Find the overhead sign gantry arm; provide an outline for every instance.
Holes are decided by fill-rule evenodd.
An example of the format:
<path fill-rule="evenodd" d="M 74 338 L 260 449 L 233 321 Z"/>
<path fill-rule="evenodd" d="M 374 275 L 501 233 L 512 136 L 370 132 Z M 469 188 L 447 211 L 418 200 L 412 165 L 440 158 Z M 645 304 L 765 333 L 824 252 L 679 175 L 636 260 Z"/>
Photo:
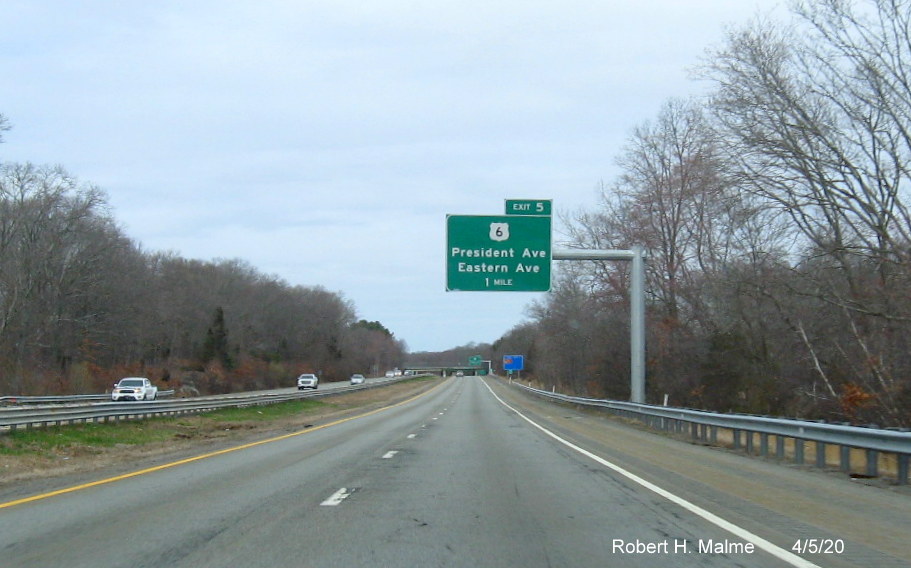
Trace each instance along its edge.
<path fill-rule="evenodd" d="M 568 249 L 552 251 L 552 260 L 600 260 L 631 261 L 630 305 L 631 377 L 631 390 L 630 401 L 636 403 L 645 403 L 645 311 L 644 288 L 644 252 L 641 246 L 635 246 L 630 250 Z"/>

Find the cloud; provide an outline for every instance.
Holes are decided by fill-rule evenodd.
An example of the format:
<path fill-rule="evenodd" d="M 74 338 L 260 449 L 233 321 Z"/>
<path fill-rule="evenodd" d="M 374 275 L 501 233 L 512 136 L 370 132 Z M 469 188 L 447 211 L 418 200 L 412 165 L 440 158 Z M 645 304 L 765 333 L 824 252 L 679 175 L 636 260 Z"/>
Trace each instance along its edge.
<path fill-rule="evenodd" d="M 629 2 L 449 1 L 385 1 L 119 2 L 87 0 L 80 2 L 5 2 L 0 71 L 11 80 L 0 83 L 0 110 L 15 126 L 0 149 L 0 159 L 63 164 L 71 173 L 106 190 L 125 230 L 148 250 L 173 250 L 194 258 L 241 258 L 294 284 L 320 285 L 343 292 L 367 319 L 381 321 L 416 349 L 442 349 L 471 341 L 491 341 L 524 318 L 524 305 L 538 295 L 445 293 L 444 269 L 445 214 L 499 214 L 505 198 L 553 198 L 557 211 L 592 205 L 598 181 L 615 176 L 614 159 L 632 127 L 652 117 L 666 98 L 699 91 L 685 73 L 709 43 L 721 37 L 723 23 L 748 17 L 759 5 L 723 0 Z"/>

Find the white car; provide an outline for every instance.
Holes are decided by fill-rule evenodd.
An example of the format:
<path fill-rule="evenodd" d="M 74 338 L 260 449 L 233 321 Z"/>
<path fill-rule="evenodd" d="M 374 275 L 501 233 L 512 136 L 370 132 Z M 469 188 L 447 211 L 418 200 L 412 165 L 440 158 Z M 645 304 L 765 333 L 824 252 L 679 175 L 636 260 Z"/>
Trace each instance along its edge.
<path fill-rule="evenodd" d="M 302 390 L 306 388 L 310 388 L 316 390 L 318 387 L 319 380 L 317 376 L 313 374 L 303 374 L 298 377 L 297 382 L 297 389 Z"/>
<path fill-rule="evenodd" d="M 111 396 L 112 401 L 127 400 L 155 400 L 157 397 L 158 388 L 152 384 L 148 378 L 135 377 L 122 378 L 114 387 Z"/>
<path fill-rule="evenodd" d="M 363 384 L 366 380 L 363 374 L 353 374 L 350 379 L 350 384 L 352 385 Z"/>

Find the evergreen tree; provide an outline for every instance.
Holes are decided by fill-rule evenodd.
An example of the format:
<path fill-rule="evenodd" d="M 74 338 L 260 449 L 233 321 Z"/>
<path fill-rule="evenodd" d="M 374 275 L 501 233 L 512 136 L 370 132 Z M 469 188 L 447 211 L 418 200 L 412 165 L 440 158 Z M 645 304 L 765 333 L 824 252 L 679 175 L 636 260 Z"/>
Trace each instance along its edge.
<path fill-rule="evenodd" d="M 233 367 L 233 360 L 229 352 L 228 345 L 228 334 L 225 322 L 223 308 L 219 305 L 215 311 L 212 324 L 207 330 L 203 348 L 202 358 L 204 363 L 216 360 L 220 361 L 225 368 L 229 369 Z"/>

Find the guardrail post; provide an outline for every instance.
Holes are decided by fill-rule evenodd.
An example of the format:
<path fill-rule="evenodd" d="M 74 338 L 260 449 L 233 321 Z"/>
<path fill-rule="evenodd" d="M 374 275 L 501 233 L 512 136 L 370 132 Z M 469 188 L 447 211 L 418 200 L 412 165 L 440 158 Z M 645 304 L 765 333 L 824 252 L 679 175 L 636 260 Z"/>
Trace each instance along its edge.
<path fill-rule="evenodd" d="M 740 430 L 736 429 L 732 429 L 733 447 L 734 450 L 739 450 L 741 446 L 740 441 Z"/>
<path fill-rule="evenodd" d="M 909 479 L 909 455 L 905 454 L 898 454 L 897 457 L 898 465 L 897 480 L 898 484 L 904 485 L 908 483 Z"/>
<path fill-rule="evenodd" d="M 769 442 L 768 438 L 769 436 L 768 434 L 763 432 L 764 433 L 760 433 L 760 454 L 763 458 L 768 456 Z"/>
<path fill-rule="evenodd" d="M 804 451 L 805 441 L 802 439 L 796 438 L 794 439 L 795 449 L 795 463 L 799 465 L 804 465 Z"/>
<path fill-rule="evenodd" d="M 876 450 L 868 449 L 866 452 L 866 475 L 873 477 L 878 477 L 878 466 L 879 454 Z"/>
<path fill-rule="evenodd" d="M 816 466 L 820 468 L 825 468 L 826 464 L 826 444 L 818 441 L 814 444 L 816 444 Z"/>
<path fill-rule="evenodd" d="M 849 472 L 851 468 L 851 448 L 847 446 L 840 446 L 840 469 L 845 472 Z"/>
<path fill-rule="evenodd" d="M 776 435 L 776 458 L 781 459 L 785 458 L 785 438 L 779 434 L 780 435 Z"/>

